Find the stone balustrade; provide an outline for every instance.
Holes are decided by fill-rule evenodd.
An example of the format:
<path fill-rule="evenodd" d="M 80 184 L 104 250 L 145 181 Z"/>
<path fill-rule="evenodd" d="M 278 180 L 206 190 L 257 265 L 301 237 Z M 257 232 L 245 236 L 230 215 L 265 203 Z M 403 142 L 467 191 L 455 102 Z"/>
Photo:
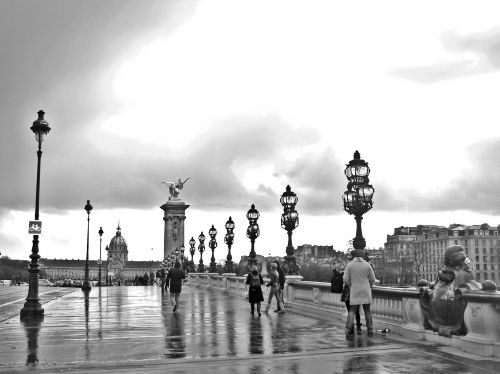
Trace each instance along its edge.
<path fill-rule="evenodd" d="M 465 352 L 487 356 L 500 357 L 500 291 L 471 291 L 463 294 L 464 300 L 468 303 L 464 315 L 464 320 L 468 333 L 464 336 L 443 337 L 432 331 L 424 329 L 424 320 L 419 299 L 419 289 L 413 288 L 375 287 L 371 290 L 373 298 L 371 308 L 375 329 L 389 328 L 393 333 L 417 340 L 425 340 L 452 346 Z M 297 312 L 312 315 L 323 318 L 335 318 L 345 320 L 347 312 L 345 305 L 340 299 L 340 294 L 330 293 L 330 283 L 303 281 L 297 276 L 288 276 L 284 292 L 285 305 Z M 220 275 L 212 273 L 189 273 L 188 278 L 188 283 L 193 286 L 206 288 L 218 292 L 224 292 L 244 297 L 246 288 L 245 282 L 246 278 L 230 273 Z M 267 287 L 262 288 L 266 302 L 269 291 Z"/>

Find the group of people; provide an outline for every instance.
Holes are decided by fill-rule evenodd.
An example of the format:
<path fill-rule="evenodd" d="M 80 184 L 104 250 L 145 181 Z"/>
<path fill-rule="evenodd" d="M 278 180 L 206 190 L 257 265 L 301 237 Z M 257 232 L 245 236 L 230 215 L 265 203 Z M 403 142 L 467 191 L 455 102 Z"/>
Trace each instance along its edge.
<path fill-rule="evenodd" d="M 269 281 L 265 283 L 266 287 L 270 287 L 270 290 L 266 307 L 263 312 L 264 314 L 268 314 L 274 297 L 276 299 L 277 309 L 273 312 L 280 313 L 285 313 L 285 310 L 283 294 L 286 277 L 284 272 L 281 268 L 279 262 L 274 262 L 270 264 Z M 257 311 L 259 318 L 261 315 L 261 304 L 264 300 L 262 289 L 264 282 L 263 278 L 257 265 L 253 265 L 251 268 L 246 280 L 248 296 L 248 300 L 250 304 L 252 317 L 255 313 L 255 306 L 257 307 Z"/>
<path fill-rule="evenodd" d="M 361 327 L 360 308 L 362 305 L 365 316 L 365 320 L 368 336 L 373 336 L 373 323 L 370 308 L 372 297 L 371 289 L 375 282 L 375 275 L 373 265 L 370 261 L 367 254 L 364 250 L 355 250 L 351 252 L 352 260 L 348 263 L 343 273 L 340 268 L 340 264 L 336 265 L 333 270 L 332 285 L 331 291 L 335 293 L 341 293 L 341 301 L 345 302 L 348 313 L 346 324 L 345 333 L 347 338 L 352 338 L 354 335 L 354 320 L 356 320 L 357 333 L 361 334 Z"/>

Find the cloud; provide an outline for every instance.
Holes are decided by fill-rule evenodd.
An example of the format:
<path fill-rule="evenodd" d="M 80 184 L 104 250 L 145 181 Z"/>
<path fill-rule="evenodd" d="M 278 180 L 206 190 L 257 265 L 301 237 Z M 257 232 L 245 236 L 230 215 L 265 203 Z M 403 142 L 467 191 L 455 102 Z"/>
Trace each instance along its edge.
<path fill-rule="evenodd" d="M 171 139 L 165 138 L 164 147 L 154 147 L 131 139 L 109 138 L 112 150 L 102 149 L 75 131 L 76 141 L 64 136 L 62 140 L 52 136 L 45 144 L 42 160 L 41 189 L 41 205 L 47 210 L 61 210 L 81 208 L 89 198 L 95 206 L 103 208 L 127 207 L 134 208 L 149 208 L 161 205 L 168 198 L 168 191 L 160 182 L 190 177 L 181 194 L 187 201 L 201 209 L 247 207 L 251 202 L 270 210 L 279 200 L 278 192 L 273 192 L 269 180 L 258 180 L 253 190 L 244 184 L 245 172 L 269 164 L 277 165 L 282 154 L 286 152 L 288 147 L 297 147 L 309 145 L 315 141 L 315 132 L 308 129 L 293 129 L 286 123 L 274 116 L 257 118 L 233 118 L 210 126 L 205 133 L 201 134 L 198 141 L 177 152 L 170 152 L 168 144 Z M 32 181 L 16 186 L 13 180 L 0 185 L 0 206 L 16 209 L 30 209 L 34 203 L 25 197 L 34 195 L 35 170 L 28 170 L 34 176 Z M 24 180 L 28 173 L 24 170 Z"/>
<path fill-rule="evenodd" d="M 500 187 L 500 174 L 496 171 L 500 162 L 500 138 L 495 138 L 474 144 L 468 148 L 471 166 L 463 171 L 461 176 L 450 182 L 448 186 L 443 188 L 439 187 L 439 181 L 436 181 L 436 190 L 424 194 L 414 190 L 404 192 L 408 197 L 409 209 L 415 211 L 449 211 L 464 210 L 477 212 L 485 214 L 500 214 L 500 195 L 498 191 Z M 442 160 L 438 167 L 456 167 L 452 157 Z"/>
<path fill-rule="evenodd" d="M 87 2 L 50 0 L 41 2 L 21 1 L 3 3 L 0 15 L 0 48 L 2 55 L 0 62 L 0 80 L 2 84 L 0 95 L 0 106 L 2 135 L 0 139 L 0 168 L 4 182 L 0 187 L 0 206 L 22 208 L 34 205 L 36 165 L 36 148 L 34 137 L 29 128 L 39 109 L 44 109 L 47 113 L 46 117 L 53 129 L 43 147 L 42 168 L 42 200 L 50 193 L 66 195 L 71 193 L 64 188 L 68 183 L 64 177 L 58 181 L 56 191 L 47 190 L 47 176 L 54 169 L 53 160 L 56 155 L 58 164 L 65 164 L 65 160 L 72 160 L 75 168 L 83 165 L 71 152 L 80 152 L 79 157 L 93 159 L 88 155 L 90 147 L 81 147 L 82 133 L 93 120 L 113 109 L 113 103 L 109 98 L 109 87 L 103 86 L 99 74 L 128 50 L 137 47 L 154 33 L 160 30 L 164 33 L 171 32 L 192 12 L 196 1 L 148 1 L 147 6 L 142 2 L 113 0 L 105 2 L 91 0 Z M 67 171 L 67 175 L 78 179 L 82 178 Z M 57 111 L 51 109 L 58 107 Z"/>
<path fill-rule="evenodd" d="M 456 32 L 449 32 L 442 35 L 441 42 L 444 48 L 449 51 L 455 53 L 453 60 L 449 61 L 442 61 L 424 66 L 420 66 L 398 69 L 391 72 L 395 75 L 421 83 L 436 83 L 441 81 L 473 75 L 495 72 L 500 69 L 500 28 L 495 28 L 490 31 L 465 35 L 461 35 Z"/>

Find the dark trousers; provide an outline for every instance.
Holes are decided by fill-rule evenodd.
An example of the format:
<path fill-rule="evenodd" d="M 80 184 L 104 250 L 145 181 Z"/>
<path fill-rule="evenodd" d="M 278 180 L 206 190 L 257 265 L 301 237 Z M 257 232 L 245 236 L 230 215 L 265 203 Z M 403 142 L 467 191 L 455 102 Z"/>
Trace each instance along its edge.
<path fill-rule="evenodd" d="M 359 307 L 356 311 L 355 315 L 357 328 L 360 329 L 361 329 L 361 323 Z M 348 313 L 349 313 L 350 307 L 350 302 L 348 298 L 345 302 Z"/>
<path fill-rule="evenodd" d="M 350 336 L 354 335 L 354 319 L 357 312 L 359 315 L 359 309 L 360 305 L 351 305 L 349 309 L 346 326 L 346 335 Z M 363 308 L 365 316 L 366 324 L 369 336 L 373 334 L 373 325 L 371 313 L 370 308 L 370 304 L 363 304 Z"/>

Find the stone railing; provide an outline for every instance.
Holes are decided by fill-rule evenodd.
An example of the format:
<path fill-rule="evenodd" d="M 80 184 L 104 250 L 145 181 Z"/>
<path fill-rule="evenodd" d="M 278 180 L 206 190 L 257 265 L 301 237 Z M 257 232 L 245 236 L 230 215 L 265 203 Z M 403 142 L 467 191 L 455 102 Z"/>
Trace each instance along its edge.
<path fill-rule="evenodd" d="M 375 329 L 389 329 L 394 333 L 409 338 L 419 340 L 426 340 L 452 346 L 465 352 L 488 356 L 500 357 L 500 291 L 472 291 L 464 293 L 463 297 L 467 304 L 464 315 L 464 320 L 468 333 L 464 336 L 443 337 L 436 332 L 424 329 L 424 319 L 420 304 L 418 288 L 407 288 L 379 287 L 375 286 L 372 290 L 372 301 L 371 308 Z M 340 294 L 330 293 L 330 283 L 299 281 L 300 277 L 289 276 L 286 283 L 284 293 L 285 305 L 297 312 L 313 316 L 331 319 L 340 319 L 344 321 L 347 313 L 344 302 L 340 301 Z M 245 283 L 246 277 L 239 277 L 233 274 L 192 273 L 187 276 L 190 285 L 209 289 L 219 292 L 224 292 L 244 297 L 246 287 Z M 268 291 L 267 287 L 263 287 L 264 298 L 267 302 Z M 361 320 L 364 324 L 364 315 Z"/>

